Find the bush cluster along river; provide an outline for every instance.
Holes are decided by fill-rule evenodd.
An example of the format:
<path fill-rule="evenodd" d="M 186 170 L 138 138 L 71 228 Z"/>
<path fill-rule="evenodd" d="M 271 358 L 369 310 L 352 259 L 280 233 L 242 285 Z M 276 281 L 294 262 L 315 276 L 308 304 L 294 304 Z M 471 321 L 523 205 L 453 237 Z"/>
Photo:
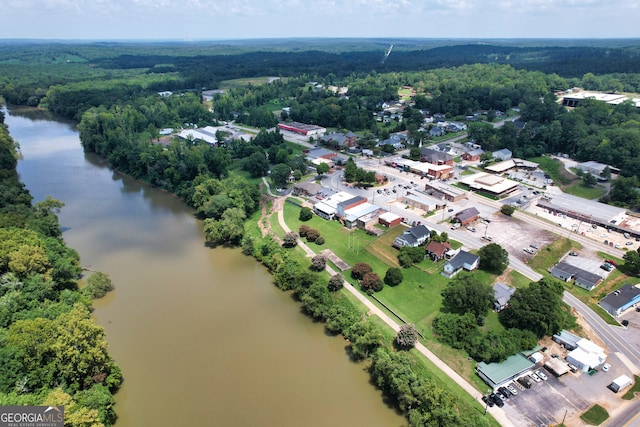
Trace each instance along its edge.
<path fill-rule="evenodd" d="M 379 391 L 372 386 L 363 365 L 349 362 L 343 340 L 325 336 L 322 327 L 302 315 L 298 305 L 271 284 L 271 276 L 253 259 L 242 255 L 238 249 L 206 249 L 200 221 L 194 218 L 193 211 L 172 196 L 114 172 L 98 157 L 83 153 L 74 124 L 60 121 L 42 112 L 12 108 L 5 118 L 12 135 L 20 144 L 23 157 L 17 166 L 21 178 L 37 201 L 49 195 L 66 203 L 59 216 L 67 244 L 79 252 L 83 266 L 109 274 L 117 289 L 95 304 L 95 318 L 106 330 L 111 352 L 122 369 L 126 381 L 116 396 L 119 427 L 158 426 L 404 426 L 404 418 L 385 405 Z"/>

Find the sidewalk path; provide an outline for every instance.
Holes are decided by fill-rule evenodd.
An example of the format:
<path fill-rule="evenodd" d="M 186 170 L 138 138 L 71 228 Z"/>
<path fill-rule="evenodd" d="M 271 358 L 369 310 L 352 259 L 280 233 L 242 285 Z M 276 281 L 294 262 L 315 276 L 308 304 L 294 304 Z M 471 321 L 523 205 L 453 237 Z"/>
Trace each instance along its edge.
<path fill-rule="evenodd" d="M 481 400 L 482 394 L 456 372 L 422 344 L 417 342 L 415 348 L 425 356 L 468 393 L 482 404 Z M 400 325 L 355 288 L 349 283 L 345 281 L 344 288 L 350 292 L 364 305 L 369 309 L 369 313 L 379 317 L 396 332 L 400 330 Z M 513 427 L 514 425 L 507 417 L 504 411 L 496 406 L 488 408 L 488 412 L 504 427 Z M 285 222 L 282 204 L 274 203 L 274 207 L 279 206 L 277 213 L 280 226 L 287 232 L 291 231 Z M 299 241 L 299 246 L 306 252 L 309 257 L 316 256 L 315 252 L 303 242 Z M 326 270 L 332 275 L 338 274 L 331 267 L 327 266 Z M 267 186 L 269 194 L 271 193 L 265 179 L 264 181 Z M 284 199 L 285 197 L 279 198 Z"/>

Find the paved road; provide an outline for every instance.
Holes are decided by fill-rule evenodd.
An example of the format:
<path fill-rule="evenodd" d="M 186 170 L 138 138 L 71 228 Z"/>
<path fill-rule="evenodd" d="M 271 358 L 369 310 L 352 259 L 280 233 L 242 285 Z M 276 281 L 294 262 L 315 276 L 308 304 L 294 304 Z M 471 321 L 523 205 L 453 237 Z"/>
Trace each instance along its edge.
<path fill-rule="evenodd" d="M 415 348 L 426 357 L 475 399 L 480 401 L 482 394 L 456 372 L 429 350 L 422 343 L 417 343 Z M 371 300 L 356 289 L 350 283 L 345 281 L 344 288 L 351 293 L 364 305 L 368 308 L 369 314 L 373 314 L 377 316 L 381 319 L 395 331 L 399 331 L 400 325 L 372 302 Z M 507 417 L 504 411 L 496 406 L 492 408 L 488 408 L 488 411 L 502 426 L 509 427 L 515 426 Z M 279 223 L 286 233 L 291 231 L 284 219 L 283 209 L 279 208 L 277 212 Z M 315 256 L 315 252 L 302 241 L 298 241 L 300 245 L 309 257 Z M 327 266 L 327 271 L 332 275 L 338 274 L 331 267 Z M 265 177 L 263 181 L 267 187 L 269 194 L 273 196 Z"/>

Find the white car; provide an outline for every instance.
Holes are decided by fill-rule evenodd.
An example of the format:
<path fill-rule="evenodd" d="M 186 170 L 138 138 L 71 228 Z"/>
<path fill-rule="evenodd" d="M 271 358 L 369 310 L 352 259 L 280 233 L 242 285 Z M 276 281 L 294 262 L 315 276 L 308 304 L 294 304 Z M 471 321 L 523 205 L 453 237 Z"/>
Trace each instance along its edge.
<path fill-rule="evenodd" d="M 506 387 L 514 396 L 518 394 L 516 387 L 515 387 L 511 385 L 507 385 Z"/>
<path fill-rule="evenodd" d="M 539 377 L 534 373 L 530 373 L 529 375 L 535 382 L 539 382 L 541 381 L 540 377 Z"/>
<path fill-rule="evenodd" d="M 545 381 L 547 381 L 548 377 L 542 371 L 538 370 L 534 372 L 538 377 Z"/>
<path fill-rule="evenodd" d="M 608 372 L 610 368 L 611 365 L 607 363 L 606 363 L 602 366 L 602 370 L 605 372 Z"/>

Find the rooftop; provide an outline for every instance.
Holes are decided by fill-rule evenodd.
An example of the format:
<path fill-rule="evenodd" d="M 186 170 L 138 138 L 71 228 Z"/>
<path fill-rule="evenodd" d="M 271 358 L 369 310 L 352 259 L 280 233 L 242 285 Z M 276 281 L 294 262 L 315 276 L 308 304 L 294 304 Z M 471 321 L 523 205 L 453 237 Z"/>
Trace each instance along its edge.
<path fill-rule="evenodd" d="M 616 309 L 622 308 L 637 299 L 640 302 L 640 285 L 635 285 L 627 284 L 619 289 L 609 294 L 599 302 L 604 303 Z"/>
<path fill-rule="evenodd" d="M 532 362 L 520 354 L 518 354 L 510 357 L 501 363 L 493 363 L 487 364 L 483 362 L 479 362 L 476 369 L 480 371 L 495 384 L 499 384 L 528 369 L 534 366 Z"/>

